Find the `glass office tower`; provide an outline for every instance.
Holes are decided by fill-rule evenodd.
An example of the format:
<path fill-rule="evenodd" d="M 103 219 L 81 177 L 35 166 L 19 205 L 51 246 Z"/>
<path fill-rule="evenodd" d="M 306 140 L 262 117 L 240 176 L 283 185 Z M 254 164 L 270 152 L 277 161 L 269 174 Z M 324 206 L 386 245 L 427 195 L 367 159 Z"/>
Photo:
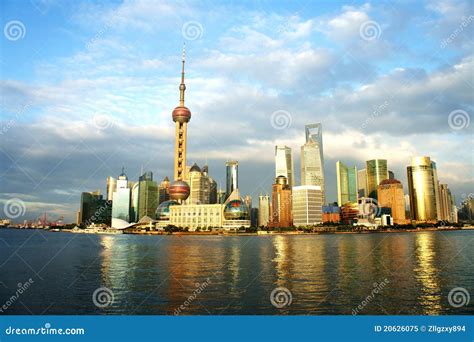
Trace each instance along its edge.
<path fill-rule="evenodd" d="M 226 162 L 226 198 L 228 198 L 232 192 L 236 189 L 238 189 L 238 161 L 230 161 Z"/>
<path fill-rule="evenodd" d="M 411 165 L 407 167 L 407 173 L 410 201 L 410 211 L 412 219 L 418 221 L 435 221 L 438 219 L 437 202 L 439 197 L 437 176 L 436 171 L 436 164 L 430 160 L 430 157 L 416 157 L 412 158 Z"/>
<path fill-rule="evenodd" d="M 377 189 L 379 184 L 384 180 L 388 179 L 389 177 L 388 173 L 387 160 L 379 159 L 372 160 L 366 161 L 366 166 L 367 188 L 367 196 L 374 199 L 377 199 Z"/>
<path fill-rule="evenodd" d="M 275 177 L 282 176 L 286 177 L 288 179 L 288 183 L 291 188 L 294 184 L 294 172 L 292 152 L 291 148 L 287 146 L 280 146 L 276 145 L 275 148 Z"/>
<path fill-rule="evenodd" d="M 356 203 L 358 197 L 357 174 L 357 169 L 355 166 L 349 167 L 342 163 L 339 160 L 336 164 L 337 183 L 338 201 L 338 205 L 341 206 L 348 202 Z"/>
<path fill-rule="evenodd" d="M 306 143 L 301 148 L 301 185 L 313 185 L 320 186 L 321 188 L 323 199 L 323 204 L 325 201 L 325 186 L 323 149 L 322 132 L 322 127 L 321 123 L 317 123 L 305 125 Z"/>

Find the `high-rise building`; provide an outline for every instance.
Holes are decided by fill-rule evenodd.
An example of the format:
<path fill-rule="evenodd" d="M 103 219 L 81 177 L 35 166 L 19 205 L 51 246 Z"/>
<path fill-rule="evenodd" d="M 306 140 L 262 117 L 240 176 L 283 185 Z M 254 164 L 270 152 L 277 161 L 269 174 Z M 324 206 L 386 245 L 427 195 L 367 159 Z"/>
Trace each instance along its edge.
<path fill-rule="evenodd" d="M 112 219 L 119 219 L 130 223 L 131 199 L 131 189 L 129 188 L 128 179 L 126 175 L 122 169 L 122 172 L 118 178 L 117 183 L 117 190 L 113 193 L 112 208 Z"/>
<path fill-rule="evenodd" d="M 112 201 L 113 193 L 116 189 L 117 183 L 116 179 L 114 177 L 108 176 L 107 179 L 107 200 Z"/>
<path fill-rule="evenodd" d="M 286 146 L 281 146 L 277 145 L 275 148 L 275 177 L 282 176 L 286 177 L 288 179 L 288 183 L 291 188 L 294 184 L 294 171 L 292 151 L 290 147 Z"/>
<path fill-rule="evenodd" d="M 311 124 L 305 125 L 306 143 L 301 148 L 301 185 L 314 185 L 322 187 L 321 188 L 324 204 L 325 198 L 325 187 L 323 147 L 322 132 L 322 127 L 321 123 Z"/>
<path fill-rule="evenodd" d="M 136 219 L 137 221 L 146 216 L 153 218 L 155 214 L 157 208 L 159 204 L 159 188 L 157 183 L 153 179 L 153 175 L 151 171 L 145 173 L 139 177 L 138 188 L 138 215 Z"/>
<path fill-rule="evenodd" d="M 131 187 L 131 203 L 130 218 L 130 222 L 138 222 L 138 217 L 139 205 L 138 207 L 139 199 L 139 182 L 135 182 Z M 130 183 L 129 181 L 129 185 L 130 187 Z"/>
<path fill-rule="evenodd" d="M 170 182 L 168 177 L 166 175 L 165 177 L 162 181 L 159 186 L 159 204 L 169 200 L 169 190 Z"/>
<path fill-rule="evenodd" d="M 341 206 L 348 202 L 357 203 L 358 193 L 357 177 L 358 175 L 356 166 L 350 167 L 347 166 L 338 160 L 336 164 L 337 183 L 338 201 L 338 205 Z"/>
<path fill-rule="evenodd" d="M 458 215 L 459 215 L 459 219 L 464 221 L 471 222 L 474 220 L 474 198 L 471 193 L 467 198 L 462 201 Z"/>
<path fill-rule="evenodd" d="M 455 223 L 457 220 L 456 208 L 455 204 L 454 199 L 449 188 L 447 184 L 440 184 L 439 188 L 440 210 L 440 215 L 439 219 L 443 221 Z"/>
<path fill-rule="evenodd" d="M 405 214 L 405 204 L 403 186 L 401 182 L 395 179 L 389 179 L 383 181 L 379 184 L 377 192 L 378 202 L 378 207 L 384 207 L 391 208 L 391 215 L 395 224 L 406 224 L 407 222 Z"/>
<path fill-rule="evenodd" d="M 217 192 L 217 198 L 218 202 L 216 203 L 223 204 L 225 202 L 226 198 L 226 191 L 222 189 L 219 189 Z"/>
<path fill-rule="evenodd" d="M 259 201 L 258 222 L 258 226 L 261 227 L 266 227 L 269 225 L 270 217 L 270 203 L 269 196 L 267 195 L 260 195 L 259 197 Z"/>
<path fill-rule="evenodd" d="M 229 197 L 232 192 L 236 189 L 238 189 L 238 161 L 227 161 L 226 164 L 226 199 Z"/>
<path fill-rule="evenodd" d="M 83 192 L 81 195 L 81 202 L 78 217 L 79 224 L 88 225 L 93 223 L 98 224 L 110 224 L 111 217 L 110 216 L 111 202 L 107 200 L 103 199 L 103 197 L 100 193 L 100 191 L 93 192 Z"/>
<path fill-rule="evenodd" d="M 395 175 L 393 171 L 389 170 L 388 173 L 388 179 L 391 180 L 395 179 Z"/>
<path fill-rule="evenodd" d="M 438 218 L 437 205 L 438 189 L 438 184 L 436 172 L 436 167 L 435 163 L 431 161 L 430 157 L 413 157 L 411 161 L 411 166 L 407 166 L 407 174 L 410 199 L 410 206 L 411 218 L 416 221 L 436 221 Z"/>
<path fill-rule="evenodd" d="M 190 169 L 187 175 L 187 182 L 190 186 L 190 195 L 186 202 L 188 204 L 209 204 L 209 189 L 208 178 L 204 176 L 199 166 L 195 163 Z"/>
<path fill-rule="evenodd" d="M 181 83 L 179 87 L 180 93 L 180 99 L 179 106 L 174 109 L 172 113 L 172 117 L 175 124 L 175 144 L 174 167 L 174 182 L 169 187 L 169 194 L 171 199 L 181 202 L 187 199 L 190 193 L 190 186 L 184 181 L 185 177 L 187 136 L 187 125 L 191 117 L 191 112 L 185 105 L 185 92 L 186 88 L 185 83 L 185 74 L 184 70 L 185 62 L 185 52 L 183 48 L 182 64 Z"/>
<path fill-rule="evenodd" d="M 377 189 L 379 184 L 384 180 L 389 179 L 388 173 L 387 160 L 379 159 L 372 160 L 366 161 L 367 186 L 368 197 L 372 198 L 377 200 Z"/>
<path fill-rule="evenodd" d="M 218 203 L 218 197 L 217 186 L 217 182 L 211 177 L 209 177 L 209 202 L 210 204 L 214 204 Z"/>
<path fill-rule="evenodd" d="M 357 175 L 358 192 L 358 196 L 359 198 L 366 197 L 368 196 L 367 185 L 367 174 L 366 169 L 360 169 L 362 170 L 358 170 Z"/>
<path fill-rule="evenodd" d="M 294 226 L 298 227 L 316 225 L 322 222 L 322 194 L 320 186 L 305 185 L 301 186 L 294 186 L 292 189 L 292 217 Z"/>
<path fill-rule="evenodd" d="M 282 176 L 277 176 L 275 182 L 272 187 L 272 210 L 271 227 L 288 227 L 292 226 L 292 200 L 291 189 L 287 183 L 286 177 Z"/>

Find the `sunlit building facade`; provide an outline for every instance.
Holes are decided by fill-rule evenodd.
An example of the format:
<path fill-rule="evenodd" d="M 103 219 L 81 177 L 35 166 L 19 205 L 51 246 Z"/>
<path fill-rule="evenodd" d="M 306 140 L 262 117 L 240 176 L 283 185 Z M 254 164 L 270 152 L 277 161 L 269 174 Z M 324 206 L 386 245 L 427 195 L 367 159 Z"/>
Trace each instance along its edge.
<path fill-rule="evenodd" d="M 350 167 L 347 166 L 341 162 L 337 160 L 336 167 L 337 185 L 338 205 L 341 206 L 348 202 L 357 202 L 358 194 L 357 175 L 358 177 L 356 166 Z"/>
<path fill-rule="evenodd" d="M 324 203 L 325 199 L 325 188 L 324 165 L 322 131 L 322 127 L 321 123 L 316 123 L 305 125 L 306 142 L 301 148 L 301 185 L 311 185 L 320 186 L 321 188 Z"/>
<path fill-rule="evenodd" d="M 435 163 L 431 161 L 430 157 L 423 156 L 425 157 L 412 157 L 411 166 L 407 166 L 407 174 L 410 199 L 410 210 L 412 220 L 426 222 L 438 220 L 437 202 L 438 196 L 438 183 Z"/>
<path fill-rule="evenodd" d="M 223 226 L 223 214 L 224 204 L 185 204 L 183 205 L 173 205 L 169 207 L 169 224 L 177 227 L 188 228 L 192 231 L 196 230 L 197 228 L 201 229 L 218 228 Z"/>
<path fill-rule="evenodd" d="M 395 224 L 406 224 L 407 222 L 405 214 L 405 202 L 404 195 L 403 186 L 401 182 L 395 179 L 389 179 L 383 181 L 379 184 L 377 192 L 378 202 L 378 207 L 384 207 L 391 208 L 391 215 Z"/>
<path fill-rule="evenodd" d="M 286 146 L 281 146 L 277 145 L 275 148 L 275 177 L 282 176 L 286 177 L 288 179 L 288 183 L 291 188 L 294 184 L 294 169 L 292 151 L 290 147 Z"/>
<path fill-rule="evenodd" d="M 129 188 L 128 179 L 123 170 L 117 181 L 117 186 L 116 190 L 113 194 L 112 207 L 112 218 L 119 219 L 127 222 L 131 222 L 130 218 L 131 202 L 131 189 Z"/>
<path fill-rule="evenodd" d="M 287 179 L 283 176 L 276 177 L 275 182 L 272 187 L 272 214 L 270 226 L 275 227 L 288 227 L 292 226 L 292 193 L 291 189 L 287 183 Z"/>
<path fill-rule="evenodd" d="M 269 223 L 270 217 L 270 200 L 268 195 L 260 195 L 259 197 L 259 201 L 258 222 L 258 226 L 261 227 L 267 227 Z"/>
<path fill-rule="evenodd" d="M 154 215 L 159 204 L 159 188 L 157 183 L 153 180 L 153 176 L 152 172 L 146 172 L 139 177 L 138 188 L 138 216 L 135 218 L 136 222 L 145 216 L 152 218 Z"/>
<path fill-rule="evenodd" d="M 322 192 L 320 186 L 305 185 L 301 186 L 294 186 L 292 189 L 292 212 L 293 226 L 300 227 L 316 225 L 322 223 L 322 208 L 323 204 L 322 199 Z"/>
<path fill-rule="evenodd" d="M 357 176 L 358 194 L 358 198 L 364 197 L 368 196 L 367 185 L 367 174 L 366 169 L 362 169 L 357 171 Z"/>
<path fill-rule="evenodd" d="M 238 189 L 238 161 L 233 160 L 235 161 L 227 161 L 226 164 L 226 199 L 229 197 L 232 192 L 236 189 Z"/>
<path fill-rule="evenodd" d="M 366 161 L 366 166 L 367 188 L 367 197 L 374 198 L 372 199 L 377 199 L 377 189 L 379 184 L 384 180 L 388 179 L 389 177 L 388 173 L 387 160 L 381 159 L 372 160 Z"/>
<path fill-rule="evenodd" d="M 113 194 L 116 190 L 117 185 L 117 181 L 114 177 L 110 176 L 108 176 L 107 179 L 107 200 L 112 201 Z"/>

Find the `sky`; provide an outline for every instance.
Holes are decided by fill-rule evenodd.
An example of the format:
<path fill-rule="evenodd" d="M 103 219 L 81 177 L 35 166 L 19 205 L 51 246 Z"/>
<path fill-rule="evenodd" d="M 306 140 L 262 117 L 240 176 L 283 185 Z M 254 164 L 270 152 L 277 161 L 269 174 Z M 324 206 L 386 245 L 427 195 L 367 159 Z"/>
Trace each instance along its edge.
<path fill-rule="evenodd" d="M 188 128 L 188 164 L 209 165 L 209 173 L 225 188 L 225 160 L 239 160 L 239 187 L 243 195 L 251 195 L 256 206 L 259 194 L 270 193 L 275 174 L 273 149 L 277 144 L 290 146 L 294 152 L 296 184 L 300 179 L 300 147 L 304 142 L 304 124 L 322 122 L 327 202 L 336 201 L 336 161 L 364 169 L 366 159 L 387 158 L 389 167 L 402 182 L 407 193 L 406 168 L 413 156 L 427 155 L 437 162 L 439 182 L 448 184 L 458 203 L 474 192 L 473 124 L 474 72 L 474 1 L 266 1 L 111 1 L 3 0 L 0 5 L 2 34 L 1 38 L 0 199 L 3 213 L 17 221 L 36 218 L 46 211 L 52 220 L 63 215 L 66 222 L 74 222 L 82 191 L 104 191 L 107 176 L 118 176 L 123 166 L 130 180 L 136 180 L 142 170 L 151 170 L 157 182 L 173 173 L 174 127 L 170 113 L 178 104 L 182 46 L 186 43 L 186 104 L 193 113 Z"/>

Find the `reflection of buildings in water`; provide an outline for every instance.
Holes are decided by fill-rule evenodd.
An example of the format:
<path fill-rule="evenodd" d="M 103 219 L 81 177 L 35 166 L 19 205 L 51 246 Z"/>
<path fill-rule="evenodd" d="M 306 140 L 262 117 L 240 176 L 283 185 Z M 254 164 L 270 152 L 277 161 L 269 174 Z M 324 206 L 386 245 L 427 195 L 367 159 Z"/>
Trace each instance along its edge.
<path fill-rule="evenodd" d="M 414 270 L 414 274 L 416 279 L 421 286 L 420 290 L 419 301 L 424 313 L 430 315 L 439 314 L 441 311 L 441 303 L 440 288 L 438 276 L 438 270 L 434 263 L 436 256 L 434 245 L 434 234 L 429 232 L 424 233 L 416 233 L 416 247 L 415 256 L 417 265 Z"/>
<path fill-rule="evenodd" d="M 273 260 L 275 267 L 277 276 L 276 283 L 277 286 L 288 286 L 288 281 L 290 276 L 289 269 L 291 265 L 289 259 L 292 254 L 289 246 L 289 238 L 281 235 L 276 235 L 273 240 L 273 245 L 275 252 L 275 256 Z"/>

